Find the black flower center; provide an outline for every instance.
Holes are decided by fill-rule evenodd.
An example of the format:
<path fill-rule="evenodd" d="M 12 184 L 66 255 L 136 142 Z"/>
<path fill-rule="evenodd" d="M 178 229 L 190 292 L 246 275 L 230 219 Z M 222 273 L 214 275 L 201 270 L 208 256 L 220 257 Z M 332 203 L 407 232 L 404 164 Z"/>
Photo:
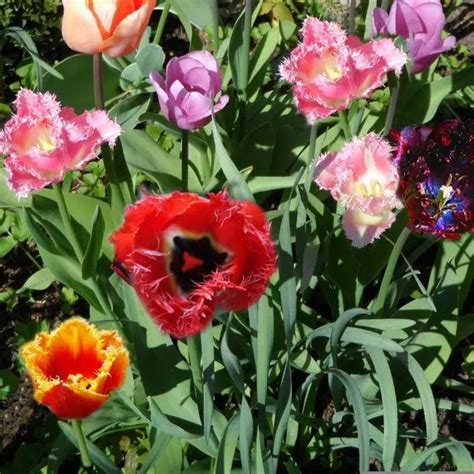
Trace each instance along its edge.
<path fill-rule="evenodd" d="M 227 252 L 221 252 L 214 248 L 210 238 L 206 236 L 201 238 L 188 238 L 177 236 L 173 238 L 174 247 L 171 253 L 170 271 L 174 276 L 177 284 L 183 293 L 187 293 L 193 290 L 196 285 L 204 281 L 206 277 L 214 271 L 225 262 L 228 256 Z"/>

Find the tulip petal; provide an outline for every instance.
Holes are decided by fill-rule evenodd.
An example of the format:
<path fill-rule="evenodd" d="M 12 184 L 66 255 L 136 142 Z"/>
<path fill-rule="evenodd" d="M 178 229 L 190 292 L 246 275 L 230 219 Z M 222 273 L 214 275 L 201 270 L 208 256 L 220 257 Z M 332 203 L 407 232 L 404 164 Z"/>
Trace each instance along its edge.
<path fill-rule="evenodd" d="M 87 6 L 87 0 L 63 0 L 64 12 L 62 23 L 62 33 L 64 40 L 69 47 L 75 51 L 87 54 L 93 54 L 103 51 L 104 44 L 103 39 L 95 18 L 92 12 Z"/>
<path fill-rule="evenodd" d="M 383 214 L 374 216 L 357 211 L 346 210 L 342 223 L 345 234 L 351 241 L 353 246 L 357 248 L 363 247 L 371 243 L 376 239 L 380 237 L 380 235 L 392 225 L 395 220 L 395 215 L 391 212 L 387 212 Z"/>
<path fill-rule="evenodd" d="M 128 55 L 136 49 L 147 26 L 154 8 L 156 4 L 156 0 L 146 0 L 141 7 L 123 19 L 117 26 L 110 37 L 104 40 L 103 52 L 112 57 L 116 57 Z"/>
<path fill-rule="evenodd" d="M 85 390 L 77 387 L 60 384 L 55 386 L 50 390 L 45 393 L 41 400 L 37 400 L 47 406 L 54 412 L 57 417 L 68 419 L 81 419 L 89 416 L 103 405 L 108 399 L 107 395 L 103 395 Z"/>

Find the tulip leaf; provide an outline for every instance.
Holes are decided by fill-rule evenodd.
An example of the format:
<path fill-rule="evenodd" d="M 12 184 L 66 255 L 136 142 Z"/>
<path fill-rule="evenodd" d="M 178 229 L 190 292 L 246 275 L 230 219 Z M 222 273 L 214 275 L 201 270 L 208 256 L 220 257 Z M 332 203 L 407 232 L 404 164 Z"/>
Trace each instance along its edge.
<path fill-rule="evenodd" d="M 41 291 L 46 289 L 54 282 L 55 278 L 50 269 L 46 268 L 42 268 L 29 277 L 23 285 L 19 291 L 20 292 L 28 290 Z"/>
<path fill-rule="evenodd" d="M 147 111 L 151 101 L 150 94 L 138 94 L 127 98 L 119 102 L 110 109 L 109 114 L 112 119 L 114 117 L 123 130 L 133 129 L 139 122 L 142 115 Z"/>
<path fill-rule="evenodd" d="M 148 77 L 152 71 L 156 71 L 161 72 L 163 68 L 163 64 L 165 59 L 165 55 L 162 49 L 159 45 L 153 44 L 149 44 L 140 50 L 136 56 L 136 62 L 144 78 L 148 78 Z"/>
<path fill-rule="evenodd" d="M 26 198 L 18 198 L 13 191 L 11 191 L 7 184 L 7 173 L 4 168 L 0 168 L 0 208 L 10 208 L 14 209 L 17 208 L 28 207 L 31 203 L 31 195 Z"/>
<path fill-rule="evenodd" d="M 248 185 L 225 149 L 221 137 L 217 128 L 215 120 L 212 121 L 212 129 L 215 147 L 215 155 L 229 184 L 231 191 L 235 188 L 236 192 L 235 193 L 238 198 L 253 201 L 254 199 Z"/>
<path fill-rule="evenodd" d="M 93 443 L 86 439 L 87 448 L 91 458 L 92 462 L 98 467 L 108 474 L 120 474 L 121 469 L 111 461 L 106 454 Z M 77 439 L 73 429 L 68 423 L 59 420 L 58 424 L 62 432 L 64 433 L 71 443 L 78 447 L 79 443 Z"/>
<path fill-rule="evenodd" d="M 92 219 L 92 223 L 89 241 L 85 252 L 82 264 L 82 275 L 85 280 L 97 274 L 97 263 L 101 253 L 102 246 L 102 242 L 104 238 L 105 228 L 105 224 L 100 207 L 97 206 Z"/>
<path fill-rule="evenodd" d="M 199 425 L 180 419 L 179 421 L 180 425 L 177 425 L 178 421 L 174 422 L 162 412 L 155 400 L 151 397 L 148 398 L 151 416 L 151 422 L 154 427 L 164 433 L 169 435 L 186 439 L 193 438 L 200 438 L 202 435 L 202 429 Z"/>
<path fill-rule="evenodd" d="M 95 102 L 93 90 L 89 81 L 84 79 L 88 77 L 92 78 L 93 74 L 92 56 L 88 55 L 74 55 L 62 61 L 55 66 L 55 70 L 64 77 L 64 81 L 48 73 L 44 77 L 44 90 L 52 92 L 58 97 L 63 106 L 70 106 L 78 113 L 95 108 Z M 104 92 L 104 97 L 106 102 L 120 93 L 119 84 L 119 74 L 114 70 L 105 64 L 103 70 Z"/>
<path fill-rule="evenodd" d="M 235 414 L 227 425 L 219 447 L 216 463 L 216 474 L 232 474 L 233 470 L 232 469 L 233 461 L 239 435 L 240 414 Z"/>
<path fill-rule="evenodd" d="M 158 184 L 162 192 L 168 192 L 174 190 L 180 186 L 180 160 L 166 152 L 156 143 L 143 130 L 127 130 L 121 135 L 120 140 L 122 144 L 124 156 L 127 163 L 132 169 L 142 172 Z M 194 173 L 190 169 L 190 184 L 193 185 L 193 178 L 196 179 Z"/>
<path fill-rule="evenodd" d="M 458 90 L 474 84 L 474 66 L 470 66 L 460 71 L 455 72 L 450 75 L 432 82 L 421 84 L 413 77 L 409 83 L 402 81 L 399 99 L 396 110 L 395 123 L 399 125 L 404 125 L 423 124 L 429 122 L 435 115 L 442 101 L 450 94 Z"/>

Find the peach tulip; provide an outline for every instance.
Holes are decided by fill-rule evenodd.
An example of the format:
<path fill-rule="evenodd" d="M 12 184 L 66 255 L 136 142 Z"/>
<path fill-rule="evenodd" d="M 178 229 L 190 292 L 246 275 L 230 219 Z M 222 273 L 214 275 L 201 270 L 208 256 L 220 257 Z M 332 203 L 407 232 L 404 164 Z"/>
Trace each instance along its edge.
<path fill-rule="evenodd" d="M 137 47 L 149 22 L 153 10 L 156 4 L 156 0 L 63 0 L 64 12 L 62 27 L 62 32 L 65 42 L 71 49 L 85 54 L 104 53 L 113 57 L 125 56 L 133 52 Z"/>

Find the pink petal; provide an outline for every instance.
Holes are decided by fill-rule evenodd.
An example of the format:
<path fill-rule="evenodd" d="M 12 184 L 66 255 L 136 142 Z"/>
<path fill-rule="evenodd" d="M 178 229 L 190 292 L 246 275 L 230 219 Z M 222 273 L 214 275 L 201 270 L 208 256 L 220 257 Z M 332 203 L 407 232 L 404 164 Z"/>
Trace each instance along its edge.
<path fill-rule="evenodd" d="M 371 243 L 376 239 L 380 237 L 380 235 L 392 225 L 395 220 L 395 215 L 391 212 L 376 216 L 369 215 L 358 211 L 347 210 L 343 217 L 342 224 L 345 234 L 351 241 L 353 246 L 357 248 L 363 247 Z"/>

